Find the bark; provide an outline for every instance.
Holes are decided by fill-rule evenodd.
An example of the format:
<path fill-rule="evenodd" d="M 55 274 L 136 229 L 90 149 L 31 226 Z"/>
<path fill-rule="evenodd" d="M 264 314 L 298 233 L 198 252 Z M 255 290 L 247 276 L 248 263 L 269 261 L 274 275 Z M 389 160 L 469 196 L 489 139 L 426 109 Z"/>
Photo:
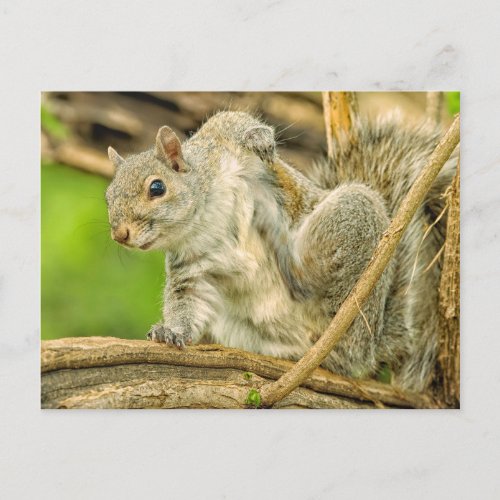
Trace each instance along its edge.
<path fill-rule="evenodd" d="M 439 172 L 459 142 L 460 124 L 458 115 L 434 151 L 403 201 L 390 225 L 378 245 L 370 262 L 351 292 L 339 309 L 326 331 L 297 364 L 277 381 L 264 386 L 261 391 L 262 400 L 264 405 L 271 406 L 283 398 L 302 383 L 322 362 L 346 332 L 364 304 L 370 293 L 385 269 L 393 254 L 404 232 Z"/>
<path fill-rule="evenodd" d="M 334 143 L 336 143 L 342 148 L 346 143 L 355 141 L 356 139 L 353 135 L 353 131 L 352 124 L 358 109 L 356 95 L 354 92 L 323 92 L 323 108 L 327 143 L 328 157 L 332 160 Z"/>
<path fill-rule="evenodd" d="M 42 341 L 41 360 L 42 382 L 42 408 L 246 408 L 245 401 L 250 390 L 257 389 L 279 377 L 293 366 L 293 362 L 213 345 L 197 345 L 182 350 L 147 341 L 118 339 L 109 337 L 89 337 Z M 402 392 L 388 385 L 370 381 L 359 381 L 336 375 L 320 367 L 298 388 L 277 404 L 275 408 L 373 408 L 378 407 L 423 408 L 439 407 L 437 402 L 426 396 Z"/>
<path fill-rule="evenodd" d="M 440 391 L 440 396 L 447 406 L 458 408 L 460 404 L 460 263 L 460 176 L 459 165 L 450 191 L 446 239 L 444 250 L 444 255 L 439 294 L 440 298 L 439 306 L 440 314 L 440 346 L 438 358 L 436 381 Z"/>

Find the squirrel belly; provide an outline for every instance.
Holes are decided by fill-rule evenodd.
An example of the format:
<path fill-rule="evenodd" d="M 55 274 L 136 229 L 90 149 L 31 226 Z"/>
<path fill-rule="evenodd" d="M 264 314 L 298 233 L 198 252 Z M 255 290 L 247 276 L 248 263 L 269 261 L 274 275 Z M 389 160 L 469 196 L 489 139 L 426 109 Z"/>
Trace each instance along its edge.
<path fill-rule="evenodd" d="M 439 132 L 426 126 L 410 128 L 392 119 L 375 123 L 355 122 L 358 140 L 347 148 L 334 149 L 333 160 L 313 163 L 307 177 L 278 157 L 273 129 L 253 116 L 240 112 L 220 112 L 208 120 L 196 133 L 182 144 L 169 127 L 160 128 L 154 149 L 123 159 L 112 149 L 109 153 L 117 172 L 106 194 L 113 237 L 125 246 L 165 250 L 167 279 L 164 291 L 163 319 L 147 334 L 153 340 L 182 346 L 206 336 L 223 345 L 290 359 L 299 359 L 324 331 L 368 263 L 377 244 L 394 213 L 439 139 Z M 321 366 L 341 374 L 368 378 L 385 362 L 394 370 L 396 385 L 420 391 L 427 385 L 436 354 L 439 264 L 424 272 L 444 241 L 445 216 L 423 242 L 423 234 L 443 208 L 442 195 L 454 175 L 457 157 L 452 157 L 436 180 L 426 200 L 410 224 L 392 260 L 345 336 L 334 348 Z"/>

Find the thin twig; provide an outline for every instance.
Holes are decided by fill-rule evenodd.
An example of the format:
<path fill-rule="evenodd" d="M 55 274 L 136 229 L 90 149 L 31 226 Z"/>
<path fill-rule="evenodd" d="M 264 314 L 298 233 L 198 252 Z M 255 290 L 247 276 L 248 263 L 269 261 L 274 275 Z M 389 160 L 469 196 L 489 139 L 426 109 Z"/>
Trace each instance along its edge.
<path fill-rule="evenodd" d="M 424 241 L 430 233 L 431 231 L 445 214 L 448 207 L 448 203 L 447 201 L 443 209 L 436 219 L 433 222 L 426 230 L 418 246 L 413 266 L 412 271 L 408 285 L 404 295 L 407 295 L 410 289 L 413 282 L 414 277 L 418 263 L 418 259 L 420 252 L 422 246 Z M 434 258 L 433 261 L 434 263 Z"/>
<path fill-rule="evenodd" d="M 327 145 L 327 155 L 330 160 L 334 159 L 333 158 L 333 131 L 332 126 L 331 105 L 331 101 L 330 92 L 322 92 L 323 104 L 323 113 L 325 121 L 325 126 Z"/>
<path fill-rule="evenodd" d="M 365 323 L 370 334 L 371 335 L 372 335 L 372 331 L 369 324 L 367 319 L 364 313 L 359 305 L 359 303 L 355 295 L 354 298 L 359 311 Z"/>
<path fill-rule="evenodd" d="M 357 300 L 362 307 L 366 301 L 390 260 L 404 232 L 424 198 L 442 167 L 449 158 L 459 141 L 460 123 L 458 115 L 447 132 L 437 146 L 404 199 L 388 229 L 384 234 L 375 251 L 371 260 L 355 286 L 340 308 L 327 329 L 320 338 L 294 367 L 275 382 L 266 385 L 260 390 L 263 406 L 271 406 L 280 400 L 301 384 L 323 361 L 346 332 L 359 312 Z"/>
<path fill-rule="evenodd" d="M 438 260 L 443 252 L 445 247 L 444 243 L 436 254 L 431 261 L 424 270 L 423 273 L 427 273 Z"/>

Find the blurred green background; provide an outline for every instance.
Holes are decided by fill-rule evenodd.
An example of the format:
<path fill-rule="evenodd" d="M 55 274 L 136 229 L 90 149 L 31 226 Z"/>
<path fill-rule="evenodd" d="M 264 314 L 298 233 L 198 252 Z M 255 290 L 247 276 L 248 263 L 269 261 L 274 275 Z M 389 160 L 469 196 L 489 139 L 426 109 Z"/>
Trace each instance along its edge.
<path fill-rule="evenodd" d="M 41 205 L 42 267 L 42 339 L 76 336 L 114 336 L 124 338 L 144 338 L 151 325 L 160 319 L 164 276 L 163 255 L 159 252 L 145 252 L 126 250 L 110 239 L 104 193 L 113 171 L 105 153 L 110 144 L 123 155 L 140 151 L 152 146 L 157 129 L 164 124 L 171 126 L 180 137 L 185 137 L 197 129 L 206 117 L 220 109 L 240 109 L 257 112 L 277 129 L 282 146 L 281 155 L 300 170 L 305 170 L 312 159 L 326 150 L 321 93 L 211 93 L 51 92 L 42 94 L 41 122 L 42 126 Z M 360 112 L 373 117 L 398 106 L 409 120 L 421 120 L 425 117 L 426 93 L 382 92 L 357 94 Z M 443 126 L 450 122 L 450 115 L 459 110 L 459 92 L 447 93 L 442 115 Z"/>
<path fill-rule="evenodd" d="M 161 292 L 164 279 L 163 255 L 159 253 L 140 253 L 136 251 L 126 251 L 110 239 L 104 194 L 108 181 L 100 177 L 50 162 L 43 162 L 41 179 L 42 187 L 42 264 L 41 268 L 42 284 L 42 339 L 47 339 L 72 336 L 108 335 L 125 338 L 144 338 L 150 326 L 159 319 L 161 310 Z"/>

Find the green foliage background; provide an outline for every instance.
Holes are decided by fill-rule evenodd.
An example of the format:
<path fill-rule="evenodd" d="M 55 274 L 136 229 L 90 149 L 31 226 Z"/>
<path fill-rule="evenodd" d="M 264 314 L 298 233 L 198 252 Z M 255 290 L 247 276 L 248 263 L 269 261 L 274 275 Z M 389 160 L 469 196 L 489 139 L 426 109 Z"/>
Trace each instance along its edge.
<path fill-rule="evenodd" d="M 161 293 L 164 279 L 163 254 L 154 252 L 146 253 L 124 250 L 110 239 L 104 194 L 108 181 L 97 176 L 85 173 L 63 165 L 43 163 L 41 177 L 42 204 L 41 208 L 42 264 L 41 271 L 42 285 L 42 340 L 71 336 L 115 336 L 123 338 L 144 338 L 150 326 L 161 318 Z"/>

